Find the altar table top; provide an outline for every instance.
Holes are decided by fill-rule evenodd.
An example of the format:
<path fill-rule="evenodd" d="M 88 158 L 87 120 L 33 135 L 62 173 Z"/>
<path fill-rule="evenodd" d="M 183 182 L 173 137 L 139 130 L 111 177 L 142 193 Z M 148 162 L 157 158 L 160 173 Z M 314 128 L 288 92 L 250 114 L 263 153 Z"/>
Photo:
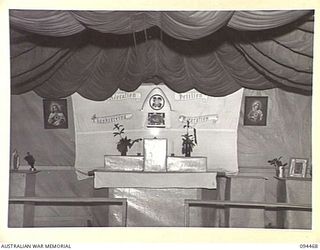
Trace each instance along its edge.
<path fill-rule="evenodd" d="M 172 173 L 166 172 L 109 172 L 101 170 L 96 170 L 94 173 L 94 188 L 103 188 L 107 187 L 112 188 L 195 188 L 216 189 L 216 180 L 217 172 L 200 172 L 194 173 L 176 172 Z"/>

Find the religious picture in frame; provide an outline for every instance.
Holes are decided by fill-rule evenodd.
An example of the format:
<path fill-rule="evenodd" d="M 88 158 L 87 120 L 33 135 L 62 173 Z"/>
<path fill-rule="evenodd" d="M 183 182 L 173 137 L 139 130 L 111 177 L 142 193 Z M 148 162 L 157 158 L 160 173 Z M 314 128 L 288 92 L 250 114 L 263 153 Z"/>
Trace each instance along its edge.
<path fill-rule="evenodd" d="M 151 112 L 153 113 L 148 113 L 147 122 L 147 127 L 150 128 L 154 127 L 159 128 L 165 128 L 165 113 L 155 113 Z"/>
<path fill-rule="evenodd" d="M 289 177 L 300 177 L 304 178 L 306 175 L 308 160 L 309 159 L 303 158 L 291 158 L 290 160 Z"/>
<path fill-rule="evenodd" d="M 266 126 L 267 122 L 268 101 L 268 97 L 266 96 L 246 96 L 245 99 L 244 121 L 244 125 L 249 126 Z"/>
<path fill-rule="evenodd" d="M 46 129 L 67 129 L 68 127 L 68 121 L 67 104 L 67 100 L 65 99 L 44 99 L 43 102 L 44 125 L 45 130 Z"/>

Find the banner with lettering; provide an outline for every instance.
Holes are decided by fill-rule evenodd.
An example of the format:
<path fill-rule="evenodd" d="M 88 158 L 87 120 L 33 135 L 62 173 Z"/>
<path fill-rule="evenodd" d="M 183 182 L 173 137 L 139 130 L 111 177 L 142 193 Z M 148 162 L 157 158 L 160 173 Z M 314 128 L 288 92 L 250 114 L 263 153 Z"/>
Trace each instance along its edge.
<path fill-rule="evenodd" d="M 184 126 L 188 121 L 192 129 L 196 129 L 197 139 L 197 144 L 193 149 L 192 156 L 207 156 L 208 170 L 234 173 L 238 172 L 237 151 L 237 132 L 242 94 L 242 89 L 226 97 L 213 97 L 207 96 L 194 90 L 177 94 L 164 85 L 153 85 L 149 84 L 140 86 L 136 91 L 131 92 L 117 91 L 110 99 L 103 101 L 90 101 L 77 94 L 72 95 L 74 112 L 76 155 L 75 165 L 79 174 L 79 178 L 85 178 L 80 173 L 86 174 L 90 170 L 104 167 L 104 155 L 121 155 L 117 148 L 118 137 L 113 135 L 115 123 L 124 127 L 124 135 L 133 140 L 140 138 L 166 138 L 168 142 L 167 151 L 168 155 L 182 156 L 182 135 L 186 133 Z M 143 154 L 143 141 L 139 141 L 128 151 L 128 155 Z"/>

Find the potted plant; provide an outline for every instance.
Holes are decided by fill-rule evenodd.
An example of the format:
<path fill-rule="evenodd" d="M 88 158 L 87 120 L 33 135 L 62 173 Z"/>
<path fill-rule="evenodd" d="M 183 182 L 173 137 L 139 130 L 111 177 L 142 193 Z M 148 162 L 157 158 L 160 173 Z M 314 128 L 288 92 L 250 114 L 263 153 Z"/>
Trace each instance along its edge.
<path fill-rule="evenodd" d="M 189 129 L 191 128 L 190 123 L 191 122 L 187 121 L 187 124 L 182 127 L 187 129 L 186 134 L 182 135 L 182 154 L 185 154 L 185 157 L 190 157 L 191 155 L 192 150 L 193 152 L 193 147 L 197 144 L 196 135 L 196 130 L 197 129 L 193 128 L 194 134 L 189 134 Z"/>
<path fill-rule="evenodd" d="M 282 157 L 281 155 L 279 158 L 275 158 L 271 160 L 268 160 L 268 162 L 269 164 L 274 166 L 276 171 L 276 176 L 282 178 L 284 177 L 284 167 L 288 164 L 286 163 L 282 163 L 281 159 Z"/>
<path fill-rule="evenodd" d="M 114 124 L 114 126 L 113 130 L 116 130 L 116 132 L 113 132 L 114 137 L 117 136 L 121 137 L 120 138 L 119 142 L 117 144 L 117 149 L 121 154 L 121 156 L 126 156 L 128 151 L 128 148 L 131 148 L 134 144 L 134 143 L 138 142 L 142 140 L 141 138 L 133 140 L 126 138 L 128 137 L 123 135 L 125 134 L 123 125 L 116 123 L 118 124 Z"/>

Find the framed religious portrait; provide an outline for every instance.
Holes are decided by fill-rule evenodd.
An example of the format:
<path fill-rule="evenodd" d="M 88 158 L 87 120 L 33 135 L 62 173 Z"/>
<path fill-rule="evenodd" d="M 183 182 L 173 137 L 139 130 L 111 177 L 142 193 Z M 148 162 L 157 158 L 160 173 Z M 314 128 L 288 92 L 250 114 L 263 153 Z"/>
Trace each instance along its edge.
<path fill-rule="evenodd" d="M 67 100 L 65 99 L 44 99 L 43 102 L 44 125 L 45 130 L 46 129 L 67 129 L 68 127 L 68 121 L 67 104 Z"/>
<path fill-rule="evenodd" d="M 247 126 L 266 126 L 267 122 L 268 101 L 268 97 L 266 96 L 247 96 L 245 97 L 244 118 L 244 125 Z"/>
<path fill-rule="evenodd" d="M 300 177 L 304 178 L 306 175 L 308 160 L 309 159 L 303 158 L 291 158 L 290 160 L 289 177 Z"/>
<path fill-rule="evenodd" d="M 147 122 L 147 127 L 150 128 L 154 127 L 159 128 L 165 128 L 165 113 L 155 113 L 151 112 L 153 113 L 148 113 Z"/>

